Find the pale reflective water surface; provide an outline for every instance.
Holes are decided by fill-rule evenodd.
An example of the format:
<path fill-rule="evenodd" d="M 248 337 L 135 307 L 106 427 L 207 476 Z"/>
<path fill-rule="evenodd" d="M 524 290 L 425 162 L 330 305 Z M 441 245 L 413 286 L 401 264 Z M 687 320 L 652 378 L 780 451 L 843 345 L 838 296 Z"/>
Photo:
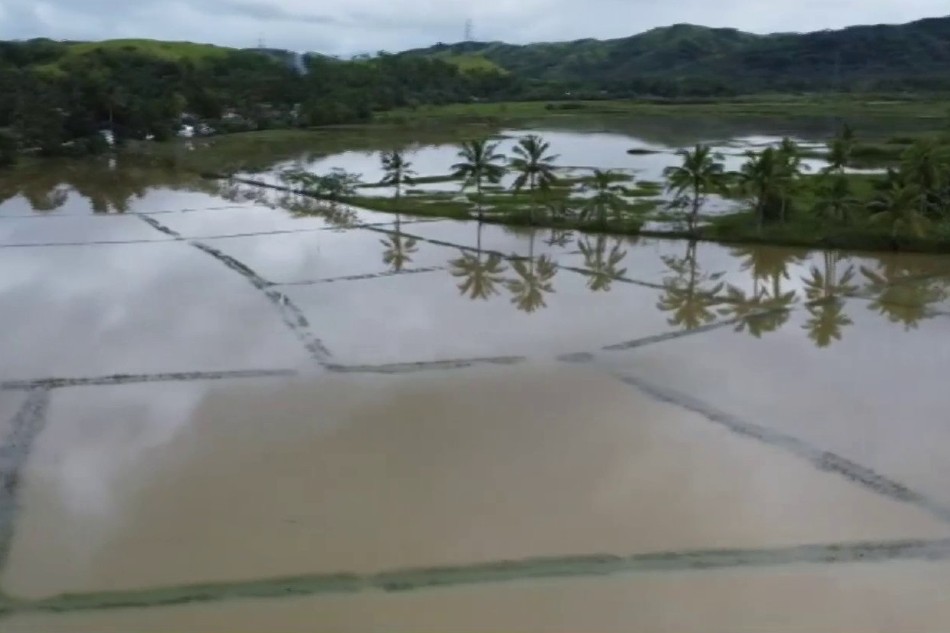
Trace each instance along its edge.
<path fill-rule="evenodd" d="M 65 164 L 2 184 L 0 227 L 0 631 L 518 630 L 541 631 L 936 631 L 950 626 L 950 470 L 947 380 L 950 356 L 950 257 L 814 251 L 610 237 L 394 216 L 343 207 L 295 217 L 291 200 L 122 159 L 116 164 Z M 655 177 L 676 147 L 702 139 L 658 128 L 648 134 L 593 128 L 549 133 L 565 165 L 625 168 Z M 375 173 L 375 150 L 274 152 L 264 174 L 296 162 Z M 788 132 L 815 141 L 819 130 L 709 129 L 725 150 L 771 141 Z M 442 173 L 453 152 L 438 142 L 415 159 L 430 174 Z M 628 157 L 638 142 L 664 153 Z"/>

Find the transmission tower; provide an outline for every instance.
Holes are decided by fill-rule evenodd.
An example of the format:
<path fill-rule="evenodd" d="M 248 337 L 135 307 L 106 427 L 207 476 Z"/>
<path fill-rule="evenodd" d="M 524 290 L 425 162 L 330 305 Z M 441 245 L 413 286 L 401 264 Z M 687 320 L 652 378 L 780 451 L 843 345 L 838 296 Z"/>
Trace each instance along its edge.
<path fill-rule="evenodd" d="M 464 37 L 464 41 L 468 42 L 473 41 L 474 37 L 474 25 L 472 19 L 467 19 L 465 23 Z"/>

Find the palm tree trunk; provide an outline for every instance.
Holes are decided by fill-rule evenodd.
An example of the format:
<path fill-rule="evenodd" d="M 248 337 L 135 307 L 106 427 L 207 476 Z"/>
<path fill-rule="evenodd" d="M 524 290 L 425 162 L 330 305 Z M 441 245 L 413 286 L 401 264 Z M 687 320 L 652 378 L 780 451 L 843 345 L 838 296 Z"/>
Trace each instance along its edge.
<path fill-rule="evenodd" d="M 695 231 L 697 223 L 699 210 L 699 191 L 695 189 L 692 204 L 692 208 L 689 221 L 689 231 L 691 232 Z"/>

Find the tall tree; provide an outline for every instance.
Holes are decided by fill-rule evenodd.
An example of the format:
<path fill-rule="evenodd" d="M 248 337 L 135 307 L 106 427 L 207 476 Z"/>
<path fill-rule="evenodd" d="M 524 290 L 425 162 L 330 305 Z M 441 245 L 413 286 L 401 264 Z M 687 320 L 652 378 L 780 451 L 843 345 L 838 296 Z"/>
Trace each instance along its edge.
<path fill-rule="evenodd" d="M 860 206 L 860 201 L 852 194 L 850 182 L 845 174 L 827 173 L 820 176 L 822 180 L 818 190 L 818 199 L 813 210 L 818 214 L 836 221 L 848 222 L 853 212 Z"/>
<path fill-rule="evenodd" d="M 403 152 L 395 149 L 381 154 L 381 164 L 384 174 L 381 185 L 394 187 L 394 209 L 398 214 L 401 197 L 403 187 L 412 184 L 415 173 L 412 168 L 412 163 L 407 160 Z"/>
<path fill-rule="evenodd" d="M 842 175 L 845 169 L 850 162 L 853 153 L 854 143 L 854 132 L 852 128 L 845 123 L 842 128 L 836 135 L 828 145 L 828 165 L 822 170 L 826 173 Z"/>
<path fill-rule="evenodd" d="M 780 199 L 779 206 L 779 220 L 784 224 L 792 197 L 799 188 L 802 172 L 806 170 L 802 160 L 801 150 L 797 143 L 788 137 L 785 137 L 779 146 L 777 152 L 780 161 L 779 194 Z"/>
<path fill-rule="evenodd" d="M 412 185 L 415 174 L 412 168 L 412 163 L 407 160 L 403 152 L 395 149 L 381 154 L 381 164 L 384 174 L 381 184 L 393 187 L 394 191 L 394 202 L 393 206 L 396 216 L 394 231 L 387 239 L 380 241 L 385 247 L 382 260 L 395 272 L 401 272 L 406 264 L 411 262 L 411 255 L 418 250 L 417 243 L 414 238 L 407 238 L 401 234 L 401 225 L 400 204 L 403 186 Z"/>
<path fill-rule="evenodd" d="M 581 209 L 580 219 L 585 221 L 594 218 L 597 224 L 602 227 L 606 227 L 608 215 L 612 214 L 620 220 L 624 204 L 621 197 L 622 187 L 616 184 L 622 177 L 609 170 L 595 169 L 593 175 L 584 185 L 584 190 L 592 194 L 585 202 Z"/>
<path fill-rule="evenodd" d="M 738 176 L 740 185 L 744 193 L 752 199 L 758 227 L 760 232 L 769 211 L 781 199 L 784 175 L 783 171 L 784 167 L 782 158 L 775 148 L 769 147 L 758 153 L 750 150 L 746 154 L 747 160 L 743 165 Z"/>
<path fill-rule="evenodd" d="M 725 186 L 725 174 L 722 154 L 713 153 L 711 146 L 699 144 L 692 150 L 681 150 L 676 154 L 682 158 L 682 165 L 667 167 L 663 174 L 668 179 L 667 190 L 673 192 L 678 199 L 688 195 L 690 212 L 688 222 L 690 232 L 695 229 L 700 210 L 709 194 L 722 191 Z"/>
<path fill-rule="evenodd" d="M 510 160 L 509 167 L 518 174 L 513 186 L 516 191 L 521 191 L 526 185 L 532 194 L 538 189 L 547 190 L 557 179 L 554 172 L 555 168 L 554 163 L 560 156 L 549 154 L 550 144 L 538 135 L 531 134 L 520 139 L 512 151 L 515 156 Z"/>
<path fill-rule="evenodd" d="M 907 184 L 915 186 L 921 192 L 918 200 L 919 210 L 922 215 L 938 217 L 947 213 L 947 205 L 949 201 L 943 199 L 944 188 L 948 177 L 948 164 L 950 160 L 945 152 L 934 139 L 921 139 L 914 143 L 904 154 L 901 161 L 901 171 Z"/>
<path fill-rule="evenodd" d="M 556 180 L 554 163 L 559 156 L 549 154 L 550 144 L 537 135 L 532 134 L 520 139 L 517 144 L 512 150 L 515 156 L 510 160 L 509 167 L 518 174 L 513 186 L 515 191 L 519 192 L 527 186 L 532 200 L 529 219 L 533 224 L 537 190 L 547 191 Z"/>
<path fill-rule="evenodd" d="M 869 206 L 872 212 L 869 221 L 873 224 L 879 224 L 889 227 L 892 240 L 895 244 L 899 236 L 908 234 L 921 237 L 929 223 L 926 217 L 920 210 L 920 201 L 922 193 L 917 186 L 896 184 L 888 190 L 881 193 Z"/>
<path fill-rule="evenodd" d="M 452 166 L 454 176 L 463 178 L 463 186 L 468 187 L 474 186 L 476 190 L 476 201 L 479 221 L 483 220 L 482 186 L 484 182 L 495 184 L 500 181 L 505 172 L 504 162 L 505 156 L 497 152 L 498 143 L 491 143 L 486 139 L 466 141 L 461 146 L 458 156 L 462 160 Z"/>

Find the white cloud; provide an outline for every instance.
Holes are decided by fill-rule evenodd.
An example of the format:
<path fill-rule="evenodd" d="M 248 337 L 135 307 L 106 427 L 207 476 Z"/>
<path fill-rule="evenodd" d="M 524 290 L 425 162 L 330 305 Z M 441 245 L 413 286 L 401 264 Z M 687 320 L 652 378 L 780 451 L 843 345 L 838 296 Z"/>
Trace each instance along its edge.
<path fill-rule="evenodd" d="M 948 12 L 947 0 L 718 0 L 535 0 L 399 0 L 346 0 L 337 2 L 304 0 L 53 0 L 0 0 L 0 38 L 50 37 L 56 39 L 98 39 L 120 37 L 143 37 L 208 42 L 241 47 L 253 47 L 262 36 L 270 46 L 343 55 L 380 50 L 398 50 L 460 40 L 468 17 L 474 21 L 477 39 L 516 42 L 623 37 L 655 27 L 681 22 L 732 27 L 758 32 L 816 30 L 864 23 L 901 22 Z"/>

